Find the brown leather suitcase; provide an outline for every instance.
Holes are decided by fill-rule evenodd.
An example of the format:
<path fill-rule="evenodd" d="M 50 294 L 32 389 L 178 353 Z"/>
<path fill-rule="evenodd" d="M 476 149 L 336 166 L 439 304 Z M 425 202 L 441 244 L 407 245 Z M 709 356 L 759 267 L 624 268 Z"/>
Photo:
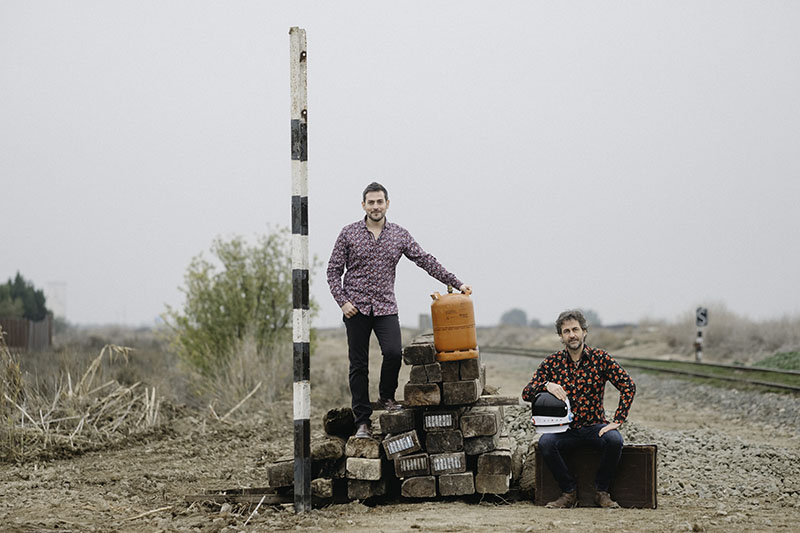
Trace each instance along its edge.
<path fill-rule="evenodd" d="M 657 508 L 656 445 L 625 444 L 614 482 L 610 492 L 611 496 L 621 507 L 632 508 Z M 594 507 L 594 480 L 600 458 L 600 452 L 590 448 L 579 448 L 566 455 L 565 460 L 570 471 L 577 479 L 578 489 L 578 505 L 582 507 Z M 543 505 L 559 497 L 561 490 L 539 452 L 537 442 L 535 462 L 536 472 L 534 501 L 536 505 Z"/>

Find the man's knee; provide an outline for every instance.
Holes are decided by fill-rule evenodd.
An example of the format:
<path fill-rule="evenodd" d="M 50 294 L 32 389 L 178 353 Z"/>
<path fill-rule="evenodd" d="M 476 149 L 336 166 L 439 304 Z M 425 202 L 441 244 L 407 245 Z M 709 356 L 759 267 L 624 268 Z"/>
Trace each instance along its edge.
<path fill-rule="evenodd" d="M 541 435 L 538 444 L 539 450 L 542 455 L 545 456 L 552 454 L 555 451 L 558 440 L 554 434 L 545 433 Z"/>
<path fill-rule="evenodd" d="M 614 429 L 609 431 L 604 434 L 601 438 L 603 442 L 606 447 L 621 449 L 623 446 L 623 438 L 621 434 L 618 430 Z"/>

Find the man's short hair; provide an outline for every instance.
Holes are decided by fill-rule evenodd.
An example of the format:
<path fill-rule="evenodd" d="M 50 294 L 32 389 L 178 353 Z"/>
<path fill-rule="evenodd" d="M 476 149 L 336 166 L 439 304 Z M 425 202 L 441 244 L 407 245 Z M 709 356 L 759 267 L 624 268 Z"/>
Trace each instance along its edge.
<path fill-rule="evenodd" d="M 563 323 L 569 320 L 576 320 L 579 324 L 582 329 L 588 331 L 588 325 L 586 319 L 580 310 L 576 309 L 570 309 L 562 312 L 558 317 L 555 324 L 558 336 L 563 332 L 561 330 Z"/>
<path fill-rule="evenodd" d="M 364 190 L 362 196 L 362 202 L 365 202 L 367 193 L 372 192 L 383 192 L 386 201 L 388 201 L 388 192 L 384 186 L 377 182 L 371 182 Z"/>

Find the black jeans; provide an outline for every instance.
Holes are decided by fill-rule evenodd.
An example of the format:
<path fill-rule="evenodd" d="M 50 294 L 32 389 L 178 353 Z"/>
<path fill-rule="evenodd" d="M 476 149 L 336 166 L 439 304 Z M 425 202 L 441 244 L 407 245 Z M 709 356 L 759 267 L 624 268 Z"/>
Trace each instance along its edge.
<path fill-rule="evenodd" d="M 595 481 L 595 488 L 600 491 L 608 491 L 613 480 L 622 452 L 623 438 L 617 429 L 606 432 L 602 437 L 598 436 L 599 430 L 607 424 L 602 423 L 575 429 L 570 429 L 562 433 L 556 433 L 542 434 L 539 441 L 539 450 L 546 464 L 550 469 L 563 492 L 570 492 L 576 489 L 576 480 L 568 470 L 563 458 L 563 453 L 584 444 L 601 450 L 601 459 Z"/>
<path fill-rule="evenodd" d="M 379 386 L 380 398 L 393 399 L 398 385 L 398 376 L 402 361 L 402 341 L 398 315 L 376 316 L 358 313 L 352 317 L 343 319 L 347 330 L 349 364 L 349 382 L 352 400 L 352 407 L 356 425 L 369 424 L 372 411 L 371 403 L 369 399 L 369 345 L 371 333 L 374 331 L 380 345 L 383 357 Z"/>

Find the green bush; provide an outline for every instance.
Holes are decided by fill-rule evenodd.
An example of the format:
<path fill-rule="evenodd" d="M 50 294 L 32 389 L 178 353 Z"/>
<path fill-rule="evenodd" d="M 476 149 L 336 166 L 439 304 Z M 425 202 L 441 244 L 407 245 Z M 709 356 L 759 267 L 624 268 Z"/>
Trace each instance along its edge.
<path fill-rule="evenodd" d="M 216 261 L 210 262 L 200 255 L 192 259 L 185 276 L 185 286 L 180 289 L 186 294 L 182 311 L 168 307 L 163 317 L 171 333 L 171 344 L 180 356 L 205 376 L 210 376 L 228 363 L 235 349 L 248 339 L 252 339 L 259 354 L 268 355 L 277 342 L 291 343 L 292 301 L 291 259 L 288 234 L 287 230 L 277 230 L 259 238 L 256 246 L 248 246 L 242 237 L 237 236 L 229 240 L 215 239 L 210 250 Z"/>

